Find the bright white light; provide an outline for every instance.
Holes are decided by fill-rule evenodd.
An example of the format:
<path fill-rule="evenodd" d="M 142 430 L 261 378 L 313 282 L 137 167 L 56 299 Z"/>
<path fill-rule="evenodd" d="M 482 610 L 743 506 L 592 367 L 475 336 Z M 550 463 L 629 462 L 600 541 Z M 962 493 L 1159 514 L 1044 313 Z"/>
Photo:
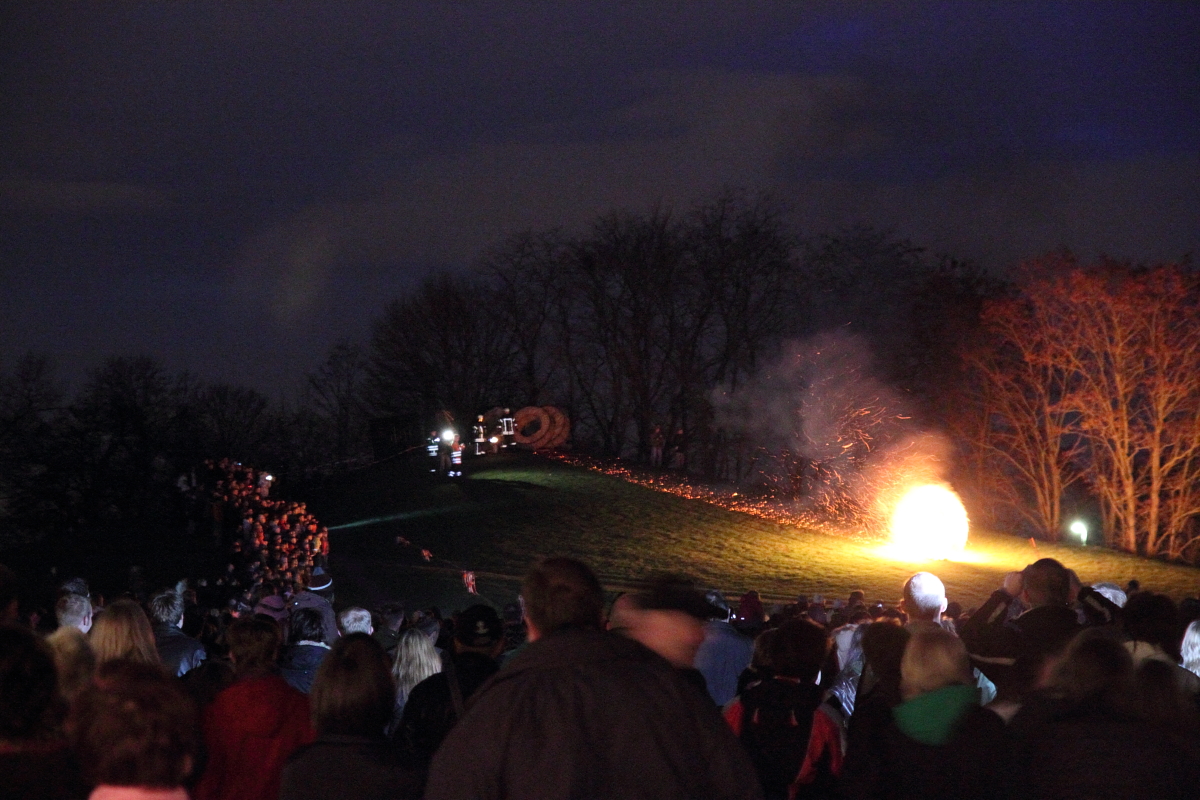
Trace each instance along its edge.
<path fill-rule="evenodd" d="M 441 437 L 443 441 L 452 441 L 454 436 L 454 431 L 450 429 L 442 431 Z"/>
<path fill-rule="evenodd" d="M 1088 532 L 1087 525 L 1081 520 L 1074 520 L 1069 527 L 1069 531 L 1074 534 L 1079 536 L 1083 544 L 1086 544 Z"/>
<path fill-rule="evenodd" d="M 969 522 L 965 508 L 955 492 L 944 485 L 928 484 L 911 489 L 901 499 L 892 514 L 891 525 L 893 545 L 897 552 L 932 560 L 951 558 L 961 555 L 967 542 Z"/>

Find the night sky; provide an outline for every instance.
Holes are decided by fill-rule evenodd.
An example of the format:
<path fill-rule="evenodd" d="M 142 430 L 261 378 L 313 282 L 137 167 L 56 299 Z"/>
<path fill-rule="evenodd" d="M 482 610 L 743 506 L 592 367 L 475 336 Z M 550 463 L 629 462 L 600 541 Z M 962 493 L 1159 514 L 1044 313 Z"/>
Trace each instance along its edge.
<path fill-rule="evenodd" d="M 1200 3 L 835 3 L 809 2 L 437 3 L 54 3 L 5 3 L 0 71 L 0 369 L 28 349 L 51 354 L 72 381 L 112 354 L 149 354 L 170 367 L 278 393 L 293 388 L 339 338 L 364 339 L 384 303 L 434 268 L 468 268 L 485 248 L 522 227 L 579 229 L 610 208 L 686 207 L 726 185 L 773 190 L 789 204 L 798 232 L 812 235 L 863 222 L 1002 272 L 1021 259 L 1066 246 L 1087 259 L 1102 254 L 1142 261 L 1178 259 L 1200 245 Z"/>

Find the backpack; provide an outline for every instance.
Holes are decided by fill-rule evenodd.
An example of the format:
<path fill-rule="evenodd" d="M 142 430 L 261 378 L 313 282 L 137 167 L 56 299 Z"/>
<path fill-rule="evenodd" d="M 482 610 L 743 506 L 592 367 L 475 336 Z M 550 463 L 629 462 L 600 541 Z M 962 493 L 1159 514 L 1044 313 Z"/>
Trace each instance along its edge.
<path fill-rule="evenodd" d="M 786 796 L 788 787 L 796 778 L 805 757 L 814 713 L 821 702 L 822 692 L 817 685 L 776 678 L 763 681 L 747 689 L 741 697 L 742 713 L 741 740 L 753 762 L 767 797 Z"/>

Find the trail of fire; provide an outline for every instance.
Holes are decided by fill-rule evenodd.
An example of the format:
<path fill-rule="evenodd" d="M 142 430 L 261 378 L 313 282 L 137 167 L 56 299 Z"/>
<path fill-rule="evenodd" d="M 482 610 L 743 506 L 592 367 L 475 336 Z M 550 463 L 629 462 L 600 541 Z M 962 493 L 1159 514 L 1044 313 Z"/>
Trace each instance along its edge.
<path fill-rule="evenodd" d="M 898 479 L 891 485 L 875 486 L 880 493 L 898 497 L 884 515 L 887 531 L 864 520 L 860 509 L 839 501 L 840 495 L 835 492 L 821 498 L 810 508 L 802 509 L 777 498 L 750 498 L 736 491 L 720 491 L 691 483 L 677 475 L 649 474 L 627 467 L 558 452 L 552 456 L 565 463 L 602 473 L 651 489 L 749 514 L 778 523 L 803 527 L 875 544 L 888 542 L 879 552 L 884 556 L 906 561 L 923 561 L 964 558 L 969 526 L 968 516 L 958 495 L 946 485 L 933 483 L 902 484 Z"/>
<path fill-rule="evenodd" d="M 794 504 L 774 498 L 758 498 L 748 497 L 735 490 L 721 491 L 691 483 L 677 475 L 648 474 L 626 467 L 602 462 L 571 454 L 555 453 L 550 456 L 566 464 L 612 476 L 637 485 L 689 499 L 702 501 L 729 510 L 745 513 L 781 524 L 791 525 L 854 538 L 867 542 L 879 542 L 882 536 L 863 531 L 860 521 L 834 507 L 833 503 L 823 503 L 818 510 L 798 509 Z"/>

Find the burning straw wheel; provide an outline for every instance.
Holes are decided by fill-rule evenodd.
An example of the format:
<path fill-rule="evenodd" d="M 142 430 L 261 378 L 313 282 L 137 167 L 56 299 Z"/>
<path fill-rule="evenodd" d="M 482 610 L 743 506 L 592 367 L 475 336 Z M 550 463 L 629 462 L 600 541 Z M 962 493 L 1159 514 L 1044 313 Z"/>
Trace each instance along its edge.
<path fill-rule="evenodd" d="M 565 444 L 570 434 L 570 421 L 566 414 L 556 407 L 548 406 L 544 407 L 551 421 L 551 427 L 547 442 L 540 446 L 549 449 L 557 448 Z"/>
<path fill-rule="evenodd" d="M 569 438 L 570 430 L 569 418 L 559 409 L 551 406 L 541 407 L 528 406 L 519 410 L 514 417 L 514 438 L 517 443 L 534 450 L 549 449 L 561 446 Z"/>
<path fill-rule="evenodd" d="M 536 449 L 544 437 L 550 432 L 551 422 L 549 414 L 541 407 L 530 406 L 520 409 L 514 416 L 514 439 L 516 443 Z"/>

